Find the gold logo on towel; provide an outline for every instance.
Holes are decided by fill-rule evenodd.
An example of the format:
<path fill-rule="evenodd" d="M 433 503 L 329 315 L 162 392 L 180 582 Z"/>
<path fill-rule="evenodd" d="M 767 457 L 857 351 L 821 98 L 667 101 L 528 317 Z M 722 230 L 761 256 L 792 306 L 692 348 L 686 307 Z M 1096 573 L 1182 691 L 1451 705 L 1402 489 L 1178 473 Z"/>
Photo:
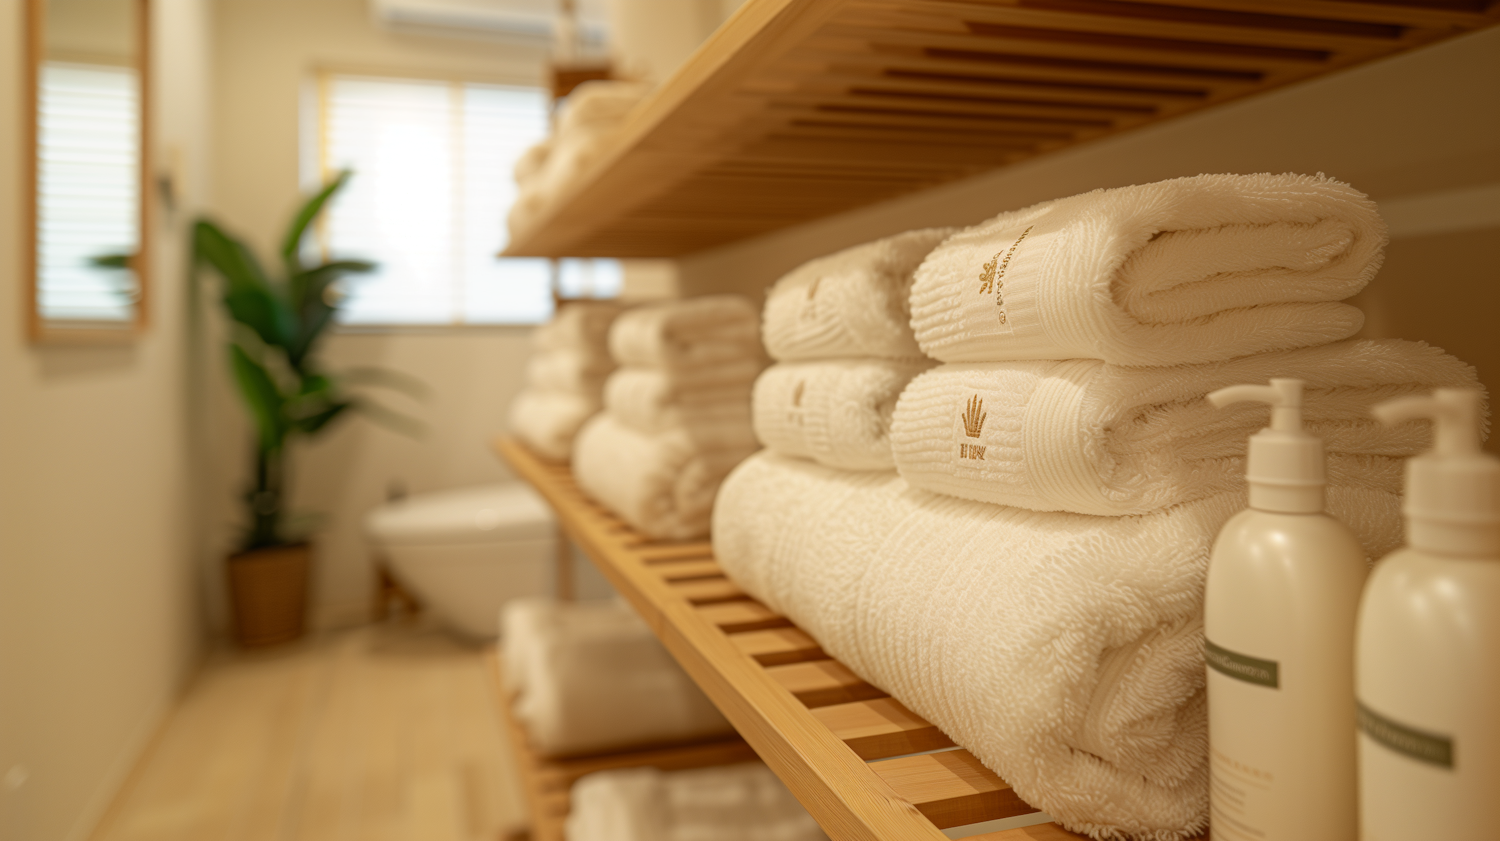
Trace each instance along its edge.
<path fill-rule="evenodd" d="M 806 380 L 799 380 L 794 387 L 791 400 L 792 410 L 788 412 L 788 421 L 799 426 L 804 425 L 804 416 L 801 410 L 802 406 L 802 400 L 805 392 Z"/>
<path fill-rule="evenodd" d="M 807 295 L 808 300 L 812 300 L 816 293 L 823 278 L 819 276 L 812 281 L 808 288 Z"/>
<path fill-rule="evenodd" d="M 962 417 L 966 436 L 970 438 L 978 438 L 982 431 L 984 422 L 987 418 L 987 413 L 983 411 L 983 402 L 976 393 L 968 402 Z M 960 446 L 960 458 L 969 459 L 983 460 L 986 446 L 964 442 Z"/>
<path fill-rule="evenodd" d="M 997 252 L 983 267 L 979 277 L 980 283 L 979 294 L 995 293 L 999 322 L 1003 324 L 1007 323 L 1007 315 L 1004 308 L 1003 278 L 1010 262 L 1020 244 L 1025 240 L 1035 225 L 1026 228 L 1008 250 L 1004 252 Z"/>

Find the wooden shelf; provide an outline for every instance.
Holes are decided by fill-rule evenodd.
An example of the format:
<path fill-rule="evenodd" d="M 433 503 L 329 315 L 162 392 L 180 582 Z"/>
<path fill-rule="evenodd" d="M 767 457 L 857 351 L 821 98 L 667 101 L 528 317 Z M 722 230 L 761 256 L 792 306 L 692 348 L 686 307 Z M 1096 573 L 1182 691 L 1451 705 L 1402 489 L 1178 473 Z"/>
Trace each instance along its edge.
<path fill-rule="evenodd" d="M 563 528 L 638 611 L 677 660 L 835 841 L 884 839 L 943 841 L 942 829 L 1036 813 L 1005 782 L 927 722 L 826 655 L 811 637 L 734 587 L 714 562 L 710 542 L 658 543 L 638 533 L 578 489 L 567 465 L 541 459 L 516 441 L 504 436 L 494 442 L 498 453 L 553 506 Z M 1050 823 L 973 835 L 976 841 L 1074 841 L 1085 838 Z"/>
<path fill-rule="evenodd" d="M 515 232 L 506 256 L 673 257 L 739 240 L 975 175 L 1019 160 L 1336 71 L 1500 22 L 1500 3 L 1487 0 L 750 0 L 669 80 L 634 111 L 606 152 L 528 228 Z"/>

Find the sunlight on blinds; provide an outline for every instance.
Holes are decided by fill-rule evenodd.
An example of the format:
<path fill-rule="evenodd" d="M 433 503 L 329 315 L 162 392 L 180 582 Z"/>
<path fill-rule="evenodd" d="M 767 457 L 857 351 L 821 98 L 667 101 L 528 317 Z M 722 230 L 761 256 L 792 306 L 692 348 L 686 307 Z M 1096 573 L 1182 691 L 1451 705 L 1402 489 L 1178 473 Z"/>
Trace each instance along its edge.
<path fill-rule="evenodd" d="M 511 170 L 520 154 L 547 134 L 547 98 L 541 90 L 466 83 L 332 76 L 325 79 L 323 117 L 325 169 L 353 169 L 354 177 L 327 214 L 324 240 L 333 256 L 370 258 L 381 264 L 377 272 L 351 280 L 340 320 L 347 324 L 484 324 L 541 322 L 551 315 L 550 270 L 546 260 L 495 258 L 506 243 L 505 216 L 516 195 Z M 561 285 L 566 295 L 577 289 L 596 297 L 610 297 L 619 290 L 619 267 L 612 261 L 564 261 Z"/>
<path fill-rule="evenodd" d="M 92 257 L 133 252 L 139 240 L 139 150 L 137 77 L 133 68 L 46 61 L 41 68 L 39 138 L 39 309 L 43 319 L 67 321 L 129 321 L 132 315 L 135 285 L 128 271 L 102 269 L 89 265 Z"/>

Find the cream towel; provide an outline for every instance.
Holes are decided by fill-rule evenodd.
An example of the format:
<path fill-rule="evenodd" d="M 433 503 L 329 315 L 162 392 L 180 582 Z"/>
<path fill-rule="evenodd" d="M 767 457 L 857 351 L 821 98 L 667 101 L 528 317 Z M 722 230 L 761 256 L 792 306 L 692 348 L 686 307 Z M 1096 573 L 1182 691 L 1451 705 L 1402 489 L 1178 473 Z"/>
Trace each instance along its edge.
<path fill-rule="evenodd" d="M 514 669 L 515 677 L 506 679 L 517 693 L 514 711 L 538 752 L 550 756 L 602 753 L 636 746 L 696 740 L 730 734 L 734 730 L 631 608 L 614 601 L 565 603 L 528 599 L 509 602 L 500 615 L 506 670 Z"/>
<path fill-rule="evenodd" d="M 693 435 L 682 429 L 654 435 L 641 433 L 622 424 L 606 413 L 587 423 L 576 441 L 573 463 L 575 477 L 583 489 L 638 530 L 656 539 L 681 540 L 699 538 L 707 534 L 714 497 L 725 474 L 757 448 L 750 428 L 726 430 L 716 441 L 708 439 L 715 429 L 695 430 Z"/>
<path fill-rule="evenodd" d="M 575 438 L 585 422 L 601 410 L 601 404 L 596 396 L 578 392 L 528 389 L 522 391 L 510 406 L 510 428 L 512 433 L 537 453 L 554 460 L 565 461 L 570 458 Z"/>
<path fill-rule="evenodd" d="M 599 357 L 608 357 L 607 343 L 610 326 L 624 309 L 618 303 L 611 301 L 568 301 L 562 303 L 550 321 L 536 328 L 532 338 L 533 346 L 541 351 L 562 350 L 583 350 Z"/>
<path fill-rule="evenodd" d="M 625 80 L 592 80 L 579 85 L 562 101 L 557 118 L 556 136 L 563 137 L 604 127 L 611 128 L 618 126 L 652 89 L 650 84 Z"/>
<path fill-rule="evenodd" d="M 750 388 L 758 363 L 752 363 L 730 372 L 730 379 L 723 381 L 706 381 L 699 376 L 680 377 L 665 369 L 621 367 L 608 378 L 604 389 L 604 406 L 616 420 L 641 432 L 652 433 L 664 432 L 676 427 L 694 427 L 727 423 L 750 424 Z"/>
<path fill-rule="evenodd" d="M 1207 818 L 1206 729 L 1201 624 L 1204 577 L 1211 544 L 1221 525 L 1245 505 L 1243 494 L 1224 494 L 1142 517 L 1116 518 L 1033 512 L 946 497 L 913 488 L 893 473 L 848 473 L 763 451 L 739 466 L 723 485 L 713 518 L 714 555 L 744 589 L 800 625 L 832 656 L 936 725 L 1011 784 L 1022 798 L 1071 829 L 1101 838 L 1176 840 L 1201 830 Z M 1368 553 L 1376 558 L 1400 544 L 1398 496 L 1372 490 L 1331 488 L 1330 511 L 1351 526 Z"/>
<path fill-rule="evenodd" d="M 931 250 L 957 229 L 946 228 L 911 231 L 854 247 L 805 263 L 779 280 L 767 294 L 763 330 L 765 345 L 772 358 L 783 361 L 845 357 L 913 358 L 923 356 L 911 328 L 910 295 L 914 271 Z"/>
<path fill-rule="evenodd" d="M 535 353 L 528 359 L 526 370 L 526 382 L 528 387 L 539 390 L 562 391 L 574 391 L 600 397 L 606 379 L 615 366 L 609 356 L 603 356 L 586 349 L 560 348 Z"/>
<path fill-rule="evenodd" d="M 1249 356 L 1225 362 L 1163 368 L 1127 368 L 1090 360 L 946 364 L 914 379 L 897 404 L 891 435 L 897 469 L 915 487 L 971 499 L 1037 510 L 1109 515 L 1138 514 L 1227 491 L 1243 491 L 1247 437 L 1270 423 L 1266 407 L 1243 403 L 1225 410 L 1214 409 L 1203 396 L 1223 386 L 1287 377 L 1305 379 L 1304 418 L 1308 430 L 1324 439 L 1332 483 L 1400 492 L 1403 459 L 1429 447 L 1430 433 L 1426 423 L 1388 428 L 1369 415 L 1372 406 L 1397 396 L 1426 393 L 1437 387 L 1479 388 L 1474 368 L 1426 344 L 1397 340 L 1352 340 L 1325 346 Z"/>
<path fill-rule="evenodd" d="M 566 841 L 826 841 L 826 835 L 780 780 L 763 763 L 753 763 L 665 772 L 649 767 L 602 771 L 580 778 L 571 791 L 571 807 L 565 830 Z"/>
<path fill-rule="evenodd" d="M 1126 365 L 1164 365 L 1220 360 L 1258 352 L 1316 345 L 1353 336 L 1363 322 L 1362 312 L 1339 302 L 1361 290 L 1381 265 L 1387 230 L 1365 194 L 1323 176 L 1257 174 L 1198 176 L 1079 195 L 1004 214 L 954 235 L 932 252 L 918 270 L 912 293 L 912 323 L 924 353 L 946 362 L 1090 358 Z"/>
<path fill-rule="evenodd" d="M 890 470 L 894 464 L 889 434 L 898 396 L 913 377 L 935 364 L 926 360 L 851 359 L 780 363 L 770 367 L 756 380 L 753 398 L 755 433 L 763 445 L 783 454 L 809 458 L 828 466 L 851 470 Z"/>
<path fill-rule="evenodd" d="M 642 306 L 632 309 L 617 319 L 609 332 L 609 349 L 620 365 L 680 370 L 711 368 L 762 359 L 757 313 L 749 301 L 739 295 L 714 295 Z"/>
<path fill-rule="evenodd" d="M 542 172 L 553 145 L 553 140 L 549 137 L 529 147 L 517 158 L 512 171 L 514 180 L 521 189 L 533 182 Z"/>

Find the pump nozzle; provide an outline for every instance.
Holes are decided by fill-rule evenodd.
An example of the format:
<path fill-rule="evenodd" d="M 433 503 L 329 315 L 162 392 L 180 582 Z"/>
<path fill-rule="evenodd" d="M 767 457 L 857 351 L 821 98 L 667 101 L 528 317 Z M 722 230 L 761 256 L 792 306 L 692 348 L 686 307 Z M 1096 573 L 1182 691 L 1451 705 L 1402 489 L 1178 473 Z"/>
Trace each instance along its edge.
<path fill-rule="evenodd" d="M 1408 521 L 1408 543 L 1415 548 L 1440 554 L 1479 557 L 1500 556 L 1500 460 L 1480 450 L 1481 393 L 1476 390 L 1438 388 L 1431 396 L 1398 398 L 1378 405 L 1371 411 L 1381 422 L 1390 425 L 1414 419 L 1429 418 L 1434 422 L 1434 449 L 1407 461 L 1406 476 L 1407 489 L 1403 509 Z"/>
<path fill-rule="evenodd" d="M 1324 509 L 1325 463 L 1321 440 L 1302 429 L 1302 392 L 1304 381 L 1297 379 L 1271 379 L 1269 385 L 1239 385 L 1222 388 L 1206 396 L 1217 409 L 1243 401 L 1265 402 L 1272 407 L 1271 426 L 1250 437 L 1246 475 L 1250 485 L 1250 506 L 1257 509 L 1283 513 L 1318 513 Z"/>

